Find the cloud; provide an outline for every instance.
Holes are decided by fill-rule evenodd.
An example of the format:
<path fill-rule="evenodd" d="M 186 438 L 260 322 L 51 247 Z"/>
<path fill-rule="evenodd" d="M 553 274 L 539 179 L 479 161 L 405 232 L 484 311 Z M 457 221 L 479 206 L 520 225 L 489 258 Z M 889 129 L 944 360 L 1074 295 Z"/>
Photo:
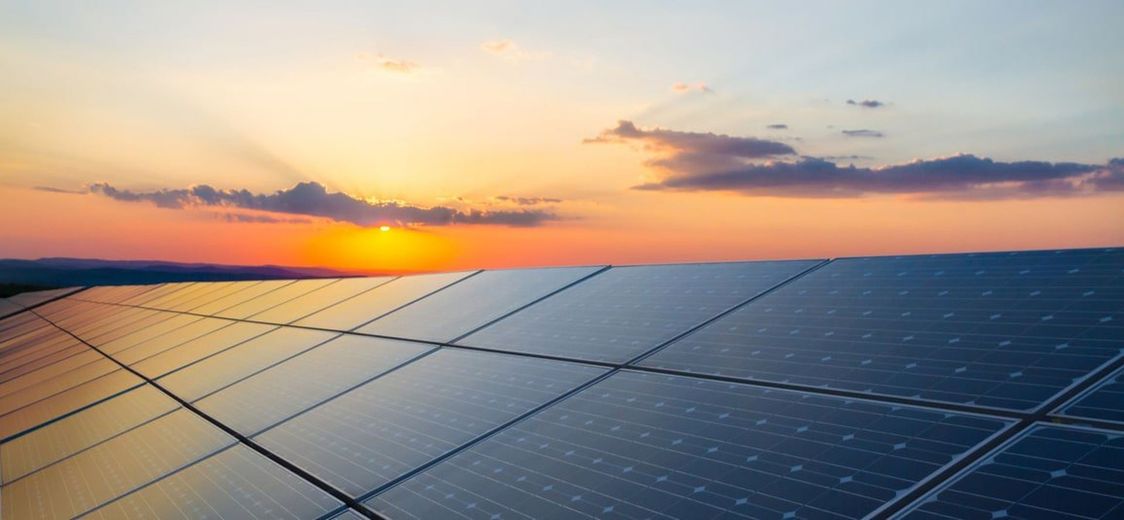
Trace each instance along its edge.
<path fill-rule="evenodd" d="M 886 135 L 880 131 L 867 129 L 846 130 L 846 129 L 841 132 L 848 137 L 875 138 L 882 138 Z"/>
<path fill-rule="evenodd" d="M 847 105 L 858 106 L 864 108 L 880 108 L 886 106 L 886 103 L 878 100 L 867 99 L 865 100 L 857 101 L 853 99 L 849 99 L 845 101 Z"/>
<path fill-rule="evenodd" d="M 66 189 L 47 186 L 36 186 L 32 189 L 39 191 L 54 193 L 69 194 L 84 194 L 87 192 L 80 190 L 72 190 Z"/>
<path fill-rule="evenodd" d="M 690 84 L 682 82 L 677 82 L 671 86 L 671 91 L 678 94 L 685 94 L 694 91 L 702 93 L 714 93 L 714 90 L 706 84 L 701 82 Z"/>
<path fill-rule="evenodd" d="M 539 60 L 547 57 L 549 53 L 541 52 L 534 52 L 523 49 L 515 42 L 509 39 L 500 39 L 482 42 L 480 46 L 483 51 L 506 60 L 517 63 L 526 61 Z"/>
<path fill-rule="evenodd" d="M 786 130 L 789 128 L 787 124 L 770 124 L 765 126 L 767 129 L 776 130 Z"/>
<path fill-rule="evenodd" d="M 866 159 L 856 155 L 827 158 L 794 155 L 795 151 L 786 144 L 754 138 L 661 129 L 641 130 L 629 121 L 622 121 L 586 143 L 640 143 L 653 157 L 645 162 L 654 170 L 657 180 L 635 187 L 640 190 L 659 191 L 727 191 L 750 195 L 794 197 L 850 197 L 885 194 L 908 194 L 932 198 L 985 199 L 1083 195 L 1124 191 L 1124 159 L 1113 159 L 1102 165 L 1060 162 L 1024 161 L 1005 162 L 965 154 L 878 167 L 839 166 L 833 159 Z"/>
<path fill-rule="evenodd" d="M 301 182 L 294 187 L 269 194 L 256 194 L 246 190 L 221 190 L 204 184 L 182 189 L 165 189 L 147 192 L 138 192 L 119 189 L 106 183 L 93 184 L 88 187 L 90 192 L 121 201 L 150 203 L 163 208 L 217 207 L 242 209 L 275 213 L 318 217 L 365 226 L 374 226 L 393 223 L 401 226 L 418 225 L 443 226 L 461 224 L 488 224 L 521 227 L 537 226 L 560 218 L 554 213 L 542 210 L 486 211 L 473 209 L 465 210 L 445 206 L 423 207 L 397 202 L 371 202 L 338 192 L 329 193 L 323 185 L 315 182 Z"/>
<path fill-rule="evenodd" d="M 656 157 L 646 163 L 651 167 L 674 172 L 684 172 L 689 174 L 740 167 L 746 160 L 767 158 L 795 154 L 795 150 L 786 143 L 749 137 L 737 137 L 719 134 L 677 131 L 657 128 L 643 131 L 630 121 L 618 121 L 617 127 L 605 130 L 595 137 L 584 140 L 585 143 L 639 143 L 644 149 L 653 153 Z"/>
<path fill-rule="evenodd" d="M 496 196 L 495 199 L 504 202 L 508 202 L 523 206 L 530 205 L 552 204 L 564 202 L 563 200 L 558 198 L 540 197 L 523 197 L 502 195 L 500 196 Z"/>
<path fill-rule="evenodd" d="M 422 68 L 421 64 L 410 60 L 390 58 L 380 53 L 378 54 L 360 53 L 357 58 L 363 62 L 369 64 L 379 71 L 399 75 L 410 75 L 420 71 Z"/>

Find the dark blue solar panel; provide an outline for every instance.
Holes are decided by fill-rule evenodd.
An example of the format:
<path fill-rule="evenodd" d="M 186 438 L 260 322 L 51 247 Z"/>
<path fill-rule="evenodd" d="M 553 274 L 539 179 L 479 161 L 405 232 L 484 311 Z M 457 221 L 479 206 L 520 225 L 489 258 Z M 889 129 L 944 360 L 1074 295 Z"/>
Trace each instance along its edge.
<path fill-rule="evenodd" d="M 814 261 L 661 265 L 612 268 L 497 322 L 456 343 L 509 351 L 533 353 L 574 359 L 610 362 L 625 362 L 797 274 L 814 265 Z"/>
<path fill-rule="evenodd" d="M 862 518 L 883 506 L 1010 424 L 1000 419 L 675 376 L 625 371 L 612 376 L 520 422 L 372 498 L 367 505 L 391 518 L 542 518 Z"/>
<path fill-rule="evenodd" d="M 1116 371 L 1105 380 L 1080 395 L 1060 410 L 1061 415 L 1079 418 L 1085 418 L 1116 422 L 1124 424 L 1124 367 Z"/>
<path fill-rule="evenodd" d="M 914 520 L 934 520 L 956 518 L 1009 519 L 1124 519 L 1124 435 L 1118 432 L 1053 426 L 1036 426 L 922 499 L 899 517 Z"/>
<path fill-rule="evenodd" d="M 1068 250 L 1064 251 L 846 259 L 835 261 L 773 292 L 649 357 L 641 365 L 702 373 L 1015 410 L 1034 410 L 1121 354 L 1124 337 L 1124 250 Z"/>
<path fill-rule="evenodd" d="M 359 496 L 413 469 L 434 459 L 602 374 L 603 369 L 575 364 L 514 356 L 445 349 L 427 356 L 372 381 L 253 437 L 264 447 L 353 496 Z"/>

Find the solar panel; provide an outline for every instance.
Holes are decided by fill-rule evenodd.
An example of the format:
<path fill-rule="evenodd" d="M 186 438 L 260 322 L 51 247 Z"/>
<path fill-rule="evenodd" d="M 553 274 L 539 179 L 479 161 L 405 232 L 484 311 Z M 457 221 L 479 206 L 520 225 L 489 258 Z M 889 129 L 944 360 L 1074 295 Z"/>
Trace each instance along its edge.
<path fill-rule="evenodd" d="M 119 393 L 142 384 L 143 380 L 124 370 L 118 370 L 77 385 L 55 394 L 0 415 L 0 440 L 5 440 L 17 434 L 69 413 L 73 412 Z"/>
<path fill-rule="evenodd" d="M 458 344 L 584 360 L 611 362 L 625 362 L 814 265 L 813 261 L 793 261 L 643 266 L 612 268 L 458 341 Z"/>
<path fill-rule="evenodd" d="M 548 294 L 597 271 L 597 267 L 531 269 L 482 272 L 448 288 L 404 307 L 357 329 L 358 332 L 396 337 L 443 342 L 452 340 Z"/>
<path fill-rule="evenodd" d="M 263 312 L 253 315 L 250 319 L 271 323 L 286 324 L 307 316 L 336 303 L 350 298 L 391 281 L 393 277 L 373 277 L 369 278 L 359 278 L 343 279 L 281 304 Z"/>
<path fill-rule="evenodd" d="M 603 371 L 599 368 L 498 354 L 442 350 L 385 375 L 297 416 L 254 437 L 259 444 L 350 495 L 357 497 L 410 471 L 600 375 Z"/>
<path fill-rule="evenodd" d="M 4 298 L 0 298 L 0 317 L 4 317 L 10 315 L 24 311 L 24 307 L 8 300 L 9 299 Z"/>
<path fill-rule="evenodd" d="M 8 483 L 163 415 L 179 407 L 175 402 L 151 386 L 145 385 L 126 392 L 30 432 L 0 445 L 0 473 L 3 483 Z"/>
<path fill-rule="evenodd" d="M 335 279 L 313 279 L 311 280 L 299 280 L 242 303 L 215 313 L 216 316 L 238 319 L 245 319 L 295 298 L 306 294 L 335 282 Z"/>
<path fill-rule="evenodd" d="M 222 295 L 210 302 L 191 309 L 192 314 L 214 315 L 219 312 L 263 296 L 293 283 L 293 280 L 270 280 L 258 282 L 240 282 L 237 289 Z"/>
<path fill-rule="evenodd" d="M 913 520 L 959 518 L 1080 519 L 1114 519 L 1124 517 L 1124 433 L 1101 430 L 1055 426 L 1035 426 L 923 498 L 899 517 Z"/>
<path fill-rule="evenodd" d="M 0 396 L 0 415 L 6 414 L 39 401 L 50 397 L 119 369 L 118 365 L 109 360 L 99 356 L 80 366 L 60 374 L 48 374 L 40 377 L 37 372 L 51 372 L 53 367 L 46 367 L 36 372 L 30 373 L 22 377 L 33 379 L 31 386 L 20 387 L 13 382 L 8 383 L 13 385 L 7 394 Z"/>
<path fill-rule="evenodd" d="M 607 516 L 633 518 L 862 518 L 909 490 L 1009 424 L 999 419 L 665 375 L 622 371 L 460 453 L 371 499 L 366 504 L 392 518 L 437 518 L 499 514 L 504 518 L 596 518 Z"/>
<path fill-rule="evenodd" d="M 1077 418 L 1082 418 L 1113 422 L 1124 425 L 1124 366 L 1098 384 L 1075 398 L 1069 403 L 1061 408 L 1059 415 Z"/>
<path fill-rule="evenodd" d="M 277 327 L 259 324 L 239 322 L 211 333 L 186 342 L 167 350 L 131 364 L 130 367 L 150 379 L 155 379 L 168 373 L 271 331 Z"/>
<path fill-rule="evenodd" d="M 3 518 L 34 519 L 70 518 L 78 515 L 232 444 L 233 439 L 188 411 L 180 409 L 26 476 L 6 483 L 0 490 Z"/>
<path fill-rule="evenodd" d="M 301 520 L 318 518 L 339 508 L 342 504 L 331 496 L 262 456 L 243 446 L 234 446 L 100 507 L 84 518 L 95 519 L 175 519 L 191 520 L 204 518 L 255 519 L 284 519 Z"/>
<path fill-rule="evenodd" d="M 194 402 L 196 407 L 244 435 L 252 435 L 370 380 L 434 348 L 427 345 L 359 336 L 341 336 Z"/>
<path fill-rule="evenodd" d="M 296 325 L 344 331 L 353 329 L 387 313 L 474 274 L 474 272 L 457 272 L 400 277 L 387 283 L 336 304 L 295 322 Z"/>
<path fill-rule="evenodd" d="M 53 299 L 59 298 L 79 291 L 81 287 L 68 287 L 64 288 L 27 292 L 8 297 L 7 301 L 22 307 L 27 308 L 36 306 Z"/>
<path fill-rule="evenodd" d="M 870 258 L 837 260 L 712 323 L 641 362 L 643 366 L 917 399 L 1011 410 L 1034 410 L 1121 354 L 1124 331 L 1117 318 L 1124 309 L 1124 250 L 1068 250 L 1064 251 Z"/>
<path fill-rule="evenodd" d="M 302 329 L 280 328 L 190 363 L 158 379 L 158 383 L 184 400 L 192 401 L 259 371 L 314 347 L 333 338 L 334 333 Z"/>

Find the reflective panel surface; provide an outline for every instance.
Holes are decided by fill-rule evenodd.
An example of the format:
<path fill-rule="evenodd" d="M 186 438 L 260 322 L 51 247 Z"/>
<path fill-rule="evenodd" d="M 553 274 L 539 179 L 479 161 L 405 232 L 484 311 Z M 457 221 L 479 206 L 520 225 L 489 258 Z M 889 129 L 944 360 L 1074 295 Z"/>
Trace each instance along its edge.
<path fill-rule="evenodd" d="M 131 367 L 147 377 L 153 379 L 189 364 L 222 351 L 275 329 L 275 326 L 240 322 L 187 342 L 176 347 L 152 356 L 135 363 Z"/>
<path fill-rule="evenodd" d="M 764 262 L 664 265 L 612 268 L 508 317 L 457 342 L 459 344 L 593 361 L 623 362 L 643 353 L 814 265 L 813 261 Z"/>
<path fill-rule="evenodd" d="M 1014 410 L 1033 410 L 1122 353 L 1124 338 L 1124 250 L 1068 250 L 1064 251 L 870 258 L 837 260 L 736 311 L 644 360 L 641 365 L 702 373 Z"/>
<path fill-rule="evenodd" d="M 996 419 L 664 375 L 620 372 L 436 465 L 368 501 L 369 506 L 391 518 L 458 518 L 467 510 L 474 517 L 537 518 L 863 518 L 1001 430 L 1008 423 Z"/>
<path fill-rule="evenodd" d="M 466 277 L 473 273 L 440 273 L 399 277 L 385 284 L 334 305 L 295 322 L 298 325 L 343 331 L 350 330 Z"/>
<path fill-rule="evenodd" d="M 1060 415 L 1079 418 L 1087 418 L 1124 424 L 1124 367 L 1116 371 L 1102 382 L 1078 396 L 1060 410 Z"/>
<path fill-rule="evenodd" d="M 330 306 L 391 281 L 393 277 L 370 277 L 366 278 L 358 278 L 342 279 L 267 310 L 252 316 L 253 320 L 271 323 L 286 324 L 304 317 Z"/>

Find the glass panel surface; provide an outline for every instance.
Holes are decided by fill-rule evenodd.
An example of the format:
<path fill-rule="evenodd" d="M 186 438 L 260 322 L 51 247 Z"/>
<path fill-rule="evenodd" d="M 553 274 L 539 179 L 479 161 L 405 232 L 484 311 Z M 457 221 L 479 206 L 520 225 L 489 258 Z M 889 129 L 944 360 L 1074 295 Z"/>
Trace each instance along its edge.
<path fill-rule="evenodd" d="M 457 342 L 459 344 L 593 361 L 624 362 L 649 350 L 732 307 L 815 265 L 815 261 L 794 261 L 640 266 L 612 268 L 512 315 Z"/>
<path fill-rule="evenodd" d="M 933 520 L 955 518 L 1054 520 L 1118 519 L 1124 517 L 1124 436 L 1118 432 L 1051 426 L 1037 426 L 917 502 L 915 506 L 897 518 L 913 520 Z"/>
<path fill-rule="evenodd" d="M 371 278 L 358 278 L 342 279 L 334 283 L 317 289 L 304 295 L 252 316 L 251 319 L 270 323 L 286 324 L 316 312 L 322 309 L 391 281 L 393 277 L 373 277 Z"/>
<path fill-rule="evenodd" d="M 99 508 L 83 518 L 112 520 L 121 519 L 172 519 L 193 520 L 203 518 L 228 519 L 282 519 L 301 520 L 318 518 L 344 505 L 331 496 L 250 449 L 241 445 L 236 445 Z"/>
<path fill-rule="evenodd" d="M 434 348 L 430 346 L 407 342 L 350 335 L 344 335 L 210 395 L 194 403 L 199 409 L 245 435 L 251 435 L 346 391 Z"/>
<path fill-rule="evenodd" d="M 197 309 L 214 303 L 218 301 L 226 299 L 253 287 L 262 282 L 256 281 L 232 281 L 225 284 L 221 289 L 214 291 L 193 299 L 189 302 L 185 302 L 178 306 L 176 310 L 183 312 L 188 312 L 200 314 Z"/>
<path fill-rule="evenodd" d="M 158 383 L 185 401 L 193 401 L 252 374 L 316 346 L 334 337 L 337 333 L 284 327 L 259 336 L 186 366 L 160 378 Z"/>
<path fill-rule="evenodd" d="M 72 356 L 92 350 L 89 347 L 68 337 L 63 340 L 51 342 L 9 358 L 0 363 L 0 382 L 5 382 Z"/>
<path fill-rule="evenodd" d="M 998 419 L 681 377 L 622 371 L 518 423 L 373 498 L 367 505 L 391 518 L 457 518 L 467 510 L 475 518 L 583 518 L 863 518 L 1009 425 Z"/>
<path fill-rule="evenodd" d="M 178 410 L 59 462 L 0 487 L 3 517 L 22 519 L 70 518 L 78 515 L 232 444 L 235 440 L 187 410 Z"/>
<path fill-rule="evenodd" d="M 102 351 L 112 355 L 135 346 L 149 342 L 163 335 L 173 333 L 182 328 L 204 319 L 197 316 L 169 313 L 164 313 L 165 319 L 159 321 L 128 334 L 109 341 L 94 343 Z"/>
<path fill-rule="evenodd" d="M 1087 418 L 1124 424 L 1124 367 L 1116 371 L 1103 381 L 1074 399 L 1062 408 L 1060 414 L 1066 416 L 1078 418 Z"/>
<path fill-rule="evenodd" d="M 238 319 L 244 319 L 334 282 L 334 279 L 310 279 L 293 282 L 275 290 L 221 311 L 215 313 L 216 316 Z"/>
<path fill-rule="evenodd" d="M 84 351 L 77 354 L 55 362 L 7 381 L 0 383 L 0 399 L 11 394 L 45 382 L 46 386 L 61 383 L 61 380 L 56 382 L 48 380 L 58 377 L 96 361 L 108 361 L 106 357 L 92 349 L 86 347 Z"/>
<path fill-rule="evenodd" d="M 115 352 L 110 355 L 123 363 L 131 365 L 145 359 L 226 327 L 232 326 L 235 322 L 227 320 L 208 318 L 197 318 L 196 320 L 178 328 L 166 332 L 141 343 Z"/>
<path fill-rule="evenodd" d="M 150 385 L 144 385 L 69 416 L 0 445 L 0 472 L 4 483 L 10 482 L 47 465 L 53 463 L 157 417 L 178 408 L 178 404 Z"/>
<path fill-rule="evenodd" d="M 155 379 L 174 370 L 266 333 L 277 328 L 273 326 L 250 323 L 237 323 L 198 338 L 130 365 L 134 369 L 150 379 Z"/>
<path fill-rule="evenodd" d="M 228 308 L 233 307 L 252 300 L 293 283 L 293 280 L 270 280 L 259 282 L 241 282 L 247 285 L 244 289 L 221 297 L 213 301 L 192 309 L 193 313 L 210 315 L 214 315 L 218 312 Z"/>
<path fill-rule="evenodd" d="M 584 277 L 597 271 L 600 267 L 579 267 L 575 268 L 530 269 L 485 271 L 404 307 L 358 329 L 359 332 L 405 338 L 443 342 L 452 340 Z"/>
<path fill-rule="evenodd" d="M 271 451 L 353 496 L 366 493 L 416 467 L 428 462 L 602 374 L 603 369 L 575 364 L 496 354 L 450 350 L 442 350 L 376 379 L 256 436 L 255 440 Z"/>
<path fill-rule="evenodd" d="M 23 307 L 32 307 L 53 299 L 59 298 L 68 294 L 74 293 L 80 289 L 79 287 L 68 287 L 63 288 L 23 293 L 12 296 L 7 299 L 10 302 Z"/>
<path fill-rule="evenodd" d="M 94 403 L 141 384 L 143 380 L 126 371 L 119 369 L 104 376 L 94 379 L 0 416 L 0 439 L 5 439 L 46 422 Z"/>
<path fill-rule="evenodd" d="M 101 355 L 100 359 L 95 359 L 84 365 L 49 379 L 40 380 L 35 384 L 0 397 L 0 415 L 6 414 L 105 375 L 109 373 L 120 369 L 119 365 Z M 40 370 L 50 371 L 50 366 Z M 34 373 L 23 377 L 35 377 Z"/>
<path fill-rule="evenodd" d="M 345 331 L 350 330 L 369 321 L 464 278 L 472 274 L 471 272 L 459 272 L 409 276 L 401 277 L 325 309 L 295 322 L 298 325 Z"/>
<path fill-rule="evenodd" d="M 1124 310 L 1124 250 L 1069 250 L 1063 251 L 847 259 L 834 261 L 688 336 L 643 361 L 641 365 L 693 372 L 1013 410 L 1033 410 L 1122 353 L 1124 342 L 1121 314 Z"/>

